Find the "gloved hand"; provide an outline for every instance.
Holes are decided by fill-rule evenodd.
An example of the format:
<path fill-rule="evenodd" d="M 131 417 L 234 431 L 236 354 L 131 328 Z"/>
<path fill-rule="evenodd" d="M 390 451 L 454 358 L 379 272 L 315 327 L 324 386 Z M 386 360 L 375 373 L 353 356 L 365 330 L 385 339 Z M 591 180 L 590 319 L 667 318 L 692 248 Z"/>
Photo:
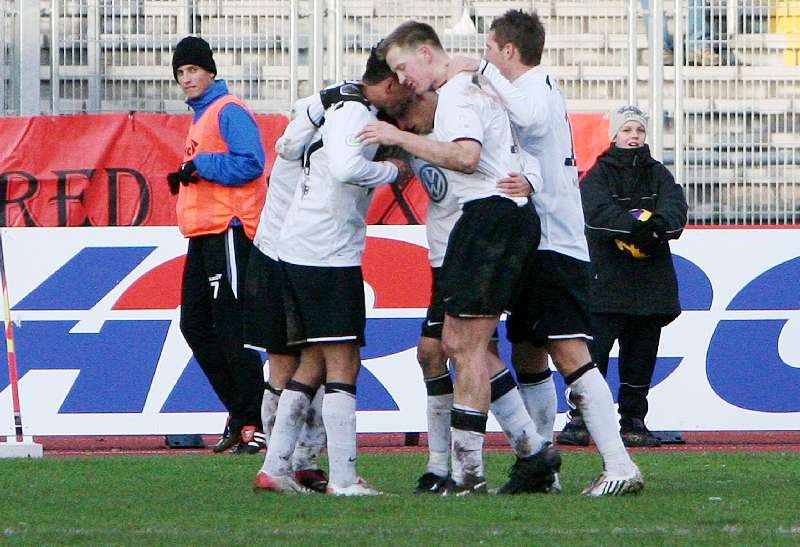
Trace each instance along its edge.
<path fill-rule="evenodd" d="M 666 240 L 666 232 L 668 227 L 666 219 L 665 219 L 657 214 L 653 214 L 644 224 L 648 224 L 649 228 L 658 234 L 661 240 Z"/>
<path fill-rule="evenodd" d="M 192 160 L 182 164 L 178 171 L 167 174 L 167 180 L 170 192 L 173 196 L 179 193 L 179 185 L 186 185 L 197 182 L 199 179 L 196 174 L 196 168 Z"/>
<path fill-rule="evenodd" d="M 631 229 L 630 241 L 633 245 L 647 255 L 652 256 L 657 253 L 665 244 L 663 237 L 663 233 L 659 233 L 660 229 L 658 225 L 651 223 L 649 220 L 644 222 L 636 221 Z"/>

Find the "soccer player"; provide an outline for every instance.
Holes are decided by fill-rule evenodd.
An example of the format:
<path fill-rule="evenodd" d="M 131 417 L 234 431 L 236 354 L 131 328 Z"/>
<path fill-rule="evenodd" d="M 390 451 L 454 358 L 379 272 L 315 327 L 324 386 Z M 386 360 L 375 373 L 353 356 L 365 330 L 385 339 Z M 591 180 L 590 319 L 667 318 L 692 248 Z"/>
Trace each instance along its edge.
<path fill-rule="evenodd" d="M 254 240 L 255 247 L 249 258 L 244 302 L 246 318 L 245 327 L 245 346 L 269 353 L 269 378 L 265 385 L 261 407 L 261 415 L 266 442 L 269 444 L 280 394 L 299 366 L 300 349 L 287 345 L 286 314 L 283 293 L 284 285 L 277 255 L 277 245 L 279 234 L 296 188 L 303 178 L 302 151 L 288 158 L 278 155 L 269 177 L 269 191 Z M 292 457 L 292 467 L 296 481 L 305 487 L 323 493 L 327 486 L 327 476 L 319 467 L 319 456 L 325 444 L 325 434 L 321 414 L 324 389 L 320 388 L 314 396 Z M 276 144 L 276 150 L 285 152 L 293 143 L 304 137 L 306 112 L 320 100 L 313 96 L 298 100 L 292 110 L 292 120 Z M 323 113 L 320 106 L 319 117 Z"/>
<path fill-rule="evenodd" d="M 181 330 L 197 361 L 229 414 L 227 433 L 213 449 L 216 453 L 235 446 L 237 453 L 257 453 L 264 445 L 260 415 L 263 380 L 263 365 L 257 352 L 244 348 L 242 340 L 243 320 L 239 295 L 244 283 L 245 269 L 266 191 L 264 172 L 265 154 L 254 117 L 241 100 L 229 93 L 224 80 L 216 80 L 216 67 L 211 48 L 204 39 L 189 36 L 181 40 L 174 50 L 172 61 L 173 74 L 194 112 L 180 168 L 167 176 L 171 194 L 178 194 L 177 214 L 180 231 L 189 241 L 182 282 Z"/>
<path fill-rule="evenodd" d="M 521 163 L 508 118 L 503 106 L 465 74 L 446 79 L 449 60 L 435 31 L 427 24 L 410 21 L 399 26 L 384 40 L 381 49 L 389 65 L 399 78 L 419 95 L 427 91 L 439 91 L 439 101 L 435 115 L 433 139 L 402 131 L 386 123 L 372 124 L 361 133 L 362 142 L 399 146 L 418 158 L 465 175 L 452 187 L 463 212 L 451 232 L 442 268 L 441 289 L 445 315 L 441 342 L 448 357 L 453 360 L 456 370 L 451 421 L 453 474 L 445 493 L 460 495 L 487 492 L 482 455 L 487 416 L 491 399 L 491 376 L 506 369 L 501 360 L 489 350 L 489 344 L 501 314 L 508 305 L 520 280 L 528 269 L 539 238 L 537 217 L 528 198 L 510 198 L 497 189 L 497 181 L 507 176 L 510 166 Z M 560 456 L 545 439 L 538 435 L 518 393 L 509 400 L 506 432 L 518 456 L 507 483 L 499 489 L 499 493 L 522 493 L 548 488 L 560 466 Z"/>
<path fill-rule="evenodd" d="M 587 345 L 591 330 L 589 310 L 589 257 L 585 235 L 583 214 L 570 126 L 563 97 L 555 80 L 540 67 L 546 32 L 537 15 L 510 10 L 493 21 L 487 37 L 485 62 L 461 59 L 450 67 L 451 72 L 472 67 L 488 78 L 508 108 L 522 147 L 540 161 L 544 182 L 542 191 L 534 193 L 533 200 L 541 220 L 542 236 L 536 256 L 536 273 L 511 310 L 508 322 L 509 339 L 513 344 L 513 358 L 529 412 L 543 417 L 534 421 L 539 425 L 548 424 L 539 432 L 550 439 L 555 412 L 555 394 L 545 351 L 549 353 L 567 383 L 571 402 L 577 405 L 604 461 L 604 471 L 584 489 L 583 494 L 590 496 L 619 495 L 639 492 L 643 487 L 642 476 L 623 445 L 616 422 L 612 396 L 603 376 L 592 359 Z"/>
<path fill-rule="evenodd" d="M 453 386 L 448 370 L 448 360 L 441 343 L 444 312 L 441 290 L 441 269 L 450 233 L 462 211 L 451 187 L 460 182 L 461 173 L 443 168 L 413 157 L 410 166 L 430 197 L 427 214 L 426 229 L 433 283 L 430 304 L 425 318 L 417 348 L 417 359 L 422 369 L 427 396 L 426 405 L 429 457 L 425 472 L 418 480 L 414 493 L 442 493 L 449 479 L 450 433 L 450 412 L 453 402 Z M 432 132 L 435 112 L 439 99 L 435 92 L 427 92 L 416 97 L 404 114 L 397 119 L 397 128 L 417 134 L 428 135 Z M 490 408 L 505 430 L 508 401 L 518 397 L 516 386 L 508 371 L 504 368 L 492 375 Z M 523 174 L 512 172 L 497 183 L 498 189 L 509 196 L 526 197 L 532 193 L 534 186 L 541 187 L 541 177 L 536 160 L 529 157 L 528 173 Z M 496 332 L 489 350 L 497 356 Z"/>
<path fill-rule="evenodd" d="M 348 496 L 375 495 L 381 493 L 370 486 L 356 473 L 356 380 L 360 365 L 360 347 L 364 342 L 366 315 L 362 274 L 360 263 L 366 236 L 365 215 L 375 186 L 386 182 L 406 183 L 411 175 L 408 165 L 398 160 L 372 161 L 378 146 L 362 145 L 356 137 L 364 126 L 377 119 L 378 107 L 392 114 L 407 103 L 411 95 L 373 51 L 360 84 L 355 84 L 342 99 L 327 110 L 319 139 L 305 149 L 303 161 L 304 177 L 296 191 L 281 230 L 277 253 L 282 267 L 287 309 L 287 343 L 301 346 L 299 367 L 281 394 L 267 457 L 254 485 L 256 489 L 278 492 L 310 492 L 292 476 L 289 461 L 311 400 L 318 387 L 324 382 L 323 420 L 327 436 L 330 480 L 327 493 Z"/>

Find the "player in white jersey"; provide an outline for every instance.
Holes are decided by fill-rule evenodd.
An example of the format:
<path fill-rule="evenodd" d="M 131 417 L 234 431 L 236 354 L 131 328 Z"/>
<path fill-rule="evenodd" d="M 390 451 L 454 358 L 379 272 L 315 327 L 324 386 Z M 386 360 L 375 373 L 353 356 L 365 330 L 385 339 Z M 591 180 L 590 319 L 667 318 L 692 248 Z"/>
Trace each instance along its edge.
<path fill-rule="evenodd" d="M 513 359 L 530 413 L 553 417 L 535 421 L 539 424 L 549 423 L 549 428 L 539 432 L 546 436 L 552 435 L 552 424 L 555 414 L 555 394 L 545 351 L 549 353 L 568 386 L 571 401 L 578 406 L 604 460 L 604 472 L 583 491 L 590 496 L 635 493 L 644 487 L 641 474 L 624 447 L 616 424 L 613 400 L 609 389 L 591 357 L 587 344 L 590 339 L 589 292 L 589 256 L 584 231 L 584 221 L 570 126 L 563 98 L 555 80 L 539 66 L 545 41 L 545 31 L 537 15 L 510 10 L 493 22 L 487 37 L 485 62 L 458 59 L 449 69 L 453 74 L 464 68 L 476 69 L 488 78 L 508 108 L 522 147 L 540 160 L 544 182 L 543 189 L 532 198 L 541 219 L 542 236 L 536 259 L 536 275 L 511 310 L 508 327 L 514 355 Z"/>
<path fill-rule="evenodd" d="M 248 319 L 245 328 L 246 346 L 269 354 L 269 379 L 265 386 L 261 410 L 267 444 L 271 436 L 280 395 L 299 365 L 299 347 L 287 345 L 287 328 L 281 268 L 277 256 L 277 244 L 284 219 L 291 205 L 294 192 L 304 175 L 302 164 L 304 150 L 313 140 L 324 121 L 325 109 L 350 97 L 361 97 L 361 86 L 360 82 L 346 81 L 325 88 L 318 93 L 299 100 L 292 107 L 291 120 L 275 146 L 278 156 L 271 172 L 269 190 L 254 242 L 256 250 L 251 253 L 246 304 Z M 322 399 L 325 387 L 320 387 L 314 397 L 292 458 L 295 479 L 302 485 L 323 493 L 327 485 L 327 476 L 319 467 L 319 454 L 325 443 L 325 434 L 322 419 Z"/>
<path fill-rule="evenodd" d="M 277 254 L 278 237 L 296 188 L 303 177 L 302 149 L 287 157 L 278 156 L 271 170 L 267 197 L 260 219 L 248 265 L 248 276 L 245 289 L 244 306 L 247 319 L 244 331 L 246 347 L 269 353 L 269 376 L 262 398 L 261 414 L 267 445 L 270 440 L 280 395 L 299 365 L 300 349 L 287 345 L 286 324 L 282 274 Z M 320 387 L 315 395 L 292 457 L 293 476 L 301 485 L 319 492 L 324 492 L 327 486 L 327 476 L 319 467 L 319 456 L 325 444 L 325 433 L 321 414 L 324 389 Z M 306 138 L 306 113 L 318 105 L 318 117 L 323 116 L 319 94 L 296 101 L 292 111 L 292 119 L 275 147 L 290 155 L 292 144 Z"/>
<path fill-rule="evenodd" d="M 408 166 L 398 160 L 372 161 L 378 146 L 362 145 L 356 137 L 364 126 L 377 119 L 378 106 L 390 112 L 408 101 L 409 93 L 373 51 L 362 81 L 352 94 L 328 108 L 317 140 L 305 149 L 303 161 L 304 176 L 297 188 L 280 232 L 277 253 L 282 268 L 287 319 L 287 345 L 301 345 L 300 365 L 280 397 L 272 437 L 264 464 L 256 479 L 255 489 L 279 492 L 309 492 L 292 477 L 289 460 L 312 398 L 317 388 L 324 382 L 323 419 L 327 436 L 330 479 L 326 492 L 336 495 L 369 495 L 380 494 L 356 474 L 355 385 L 360 363 L 360 347 L 364 342 L 366 315 L 360 262 L 366 235 L 365 215 L 374 186 L 389 182 L 405 183 L 411 175 Z"/>
<path fill-rule="evenodd" d="M 427 24 L 410 21 L 399 26 L 383 42 L 381 49 L 389 65 L 418 95 L 430 90 L 439 94 L 432 139 L 406 132 L 384 123 L 371 124 L 361 135 L 363 142 L 399 145 L 414 156 L 463 175 L 453 190 L 462 208 L 462 214 L 452 230 L 442 268 L 442 290 L 445 312 L 442 341 L 446 354 L 455 362 L 456 374 L 451 421 L 453 467 L 452 482 L 444 492 L 460 495 L 487 492 L 482 456 L 486 422 L 491 396 L 490 378 L 492 370 L 502 370 L 505 366 L 489 349 L 489 344 L 502 312 L 508 305 L 521 278 L 528 270 L 539 238 L 537 217 L 528 198 L 509 198 L 497 189 L 496 182 L 507 175 L 510 165 L 521 165 L 521 157 L 515 144 L 507 114 L 500 103 L 465 74 L 446 80 L 448 59 L 434 30 Z M 560 464 L 560 455 L 538 433 L 515 389 L 516 397 L 508 407 L 509 436 L 518 456 L 507 483 L 500 489 L 500 493 L 517 493 L 534 491 L 549 487 Z"/>
<path fill-rule="evenodd" d="M 432 275 L 431 301 L 425 318 L 417 348 L 417 358 L 422 370 L 427 394 L 426 405 L 429 457 L 425 472 L 418 480 L 415 493 L 439 493 L 446 487 L 449 474 L 450 411 L 453 401 L 453 386 L 447 367 L 448 360 L 441 343 L 442 330 L 445 313 L 441 290 L 441 267 L 445 256 L 449 235 L 461 214 L 457 198 L 451 190 L 465 174 L 439 167 L 424 160 L 412 158 L 411 167 L 430 197 L 426 223 L 426 231 Z M 397 119 L 397 125 L 400 129 L 428 136 L 432 131 L 438 96 L 433 91 L 416 97 L 405 114 Z M 516 396 L 516 386 L 509 371 L 505 368 L 491 373 L 491 409 L 504 429 L 508 426 L 506 419 L 509 415 L 507 408 Z M 504 194 L 521 197 L 528 197 L 533 189 L 530 180 L 539 187 L 541 178 L 535 158 L 527 158 L 528 172 L 521 174 L 512 172 L 496 183 L 498 188 Z M 496 332 L 489 349 L 497 355 Z"/>

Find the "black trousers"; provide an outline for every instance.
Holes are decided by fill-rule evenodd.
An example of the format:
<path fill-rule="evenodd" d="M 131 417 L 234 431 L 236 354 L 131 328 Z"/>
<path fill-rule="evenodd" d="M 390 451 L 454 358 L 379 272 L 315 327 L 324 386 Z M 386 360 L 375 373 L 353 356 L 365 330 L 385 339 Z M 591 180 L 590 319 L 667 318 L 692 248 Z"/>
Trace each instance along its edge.
<path fill-rule="evenodd" d="M 655 366 L 661 331 L 665 319 L 661 316 L 639 316 L 624 314 L 592 314 L 593 340 L 590 344 L 590 352 L 601 373 L 606 376 L 608 368 L 609 354 L 615 341 L 619 341 L 619 367 L 620 385 L 618 395 L 620 421 L 623 425 L 632 418 L 644 419 L 648 410 L 647 398 Z"/>
<path fill-rule="evenodd" d="M 224 233 L 190 238 L 183 276 L 180 325 L 183 335 L 214 390 L 231 416 L 230 429 L 237 430 L 246 425 L 254 425 L 261 429 L 260 409 L 264 386 L 263 364 L 257 351 L 243 348 L 243 310 L 240 297 L 244 291 L 246 266 L 253 245 L 240 226 L 230 228 Z"/>

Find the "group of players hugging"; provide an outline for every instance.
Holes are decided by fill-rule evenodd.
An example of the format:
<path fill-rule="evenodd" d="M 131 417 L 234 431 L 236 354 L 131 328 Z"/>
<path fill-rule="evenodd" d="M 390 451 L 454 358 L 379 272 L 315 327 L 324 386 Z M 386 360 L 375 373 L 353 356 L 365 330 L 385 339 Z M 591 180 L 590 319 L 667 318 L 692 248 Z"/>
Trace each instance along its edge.
<path fill-rule="evenodd" d="M 558 84 L 540 65 L 546 34 L 537 14 L 512 10 L 495 19 L 487 36 L 484 60 L 448 56 L 433 28 L 417 21 L 404 22 L 371 50 L 362 79 L 333 85 L 294 104 L 289 125 L 278 142 L 264 205 L 253 215 L 264 181 L 257 172 L 264 153 L 249 152 L 247 132 L 255 126 L 251 112 L 225 88 L 211 97 L 219 84 L 209 46 L 199 38 L 186 38 L 176 47 L 173 69 L 196 114 L 181 169 L 169 175 L 171 189 L 178 194 L 179 224 L 190 245 L 183 285 L 182 332 L 230 415 L 228 428 L 214 449 L 256 453 L 266 445 L 266 457 L 252 487 L 260 491 L 356 496 L 381 494 L 356 472 L 356 391 L 366 320 L 361 259 L 366 237 L 366 215 L 375 187 L 388 183 L 401 190 L 415 175 L 431 195 L 426 224 L 433 288 L 417 351 L 426 390 L 429 459 L 414 492 L 457 496 L 493 493 L 498 495 L 559 492 L 561 457 L 552 444 L 557 399 L 549 361 L 565 378 L 570 403 L 603 458 L 603 470 L 582 492 L 588 496 L 635 494 L 643 489 L 643 477 L 623 443 L 612 394 L 588 347 L 593 331 L 589 309 L 591 265 L 570 124 Z M 517 456 L 503 485 L 489 490 L 484 472 L 483 449 L 487 418 L 490 409 Z M 628 220 L 611 238 L 637 237 L 642 246 L 676 237 L 680 230 L 658 230 L 656 224 Z M 514 375 L 498 355 L 497 325 L 506 312 Z M 616 119 L 614 130 L 647 123 L 641 110 L 628 108 Z M 265 388 L 257 349 L 269 354 L 269 378 Z M 205 216 L 217 217 L 211 229 L 197 228 Z M 328 474 L 319 468 L 322 449 L 327 448 Z"/>

